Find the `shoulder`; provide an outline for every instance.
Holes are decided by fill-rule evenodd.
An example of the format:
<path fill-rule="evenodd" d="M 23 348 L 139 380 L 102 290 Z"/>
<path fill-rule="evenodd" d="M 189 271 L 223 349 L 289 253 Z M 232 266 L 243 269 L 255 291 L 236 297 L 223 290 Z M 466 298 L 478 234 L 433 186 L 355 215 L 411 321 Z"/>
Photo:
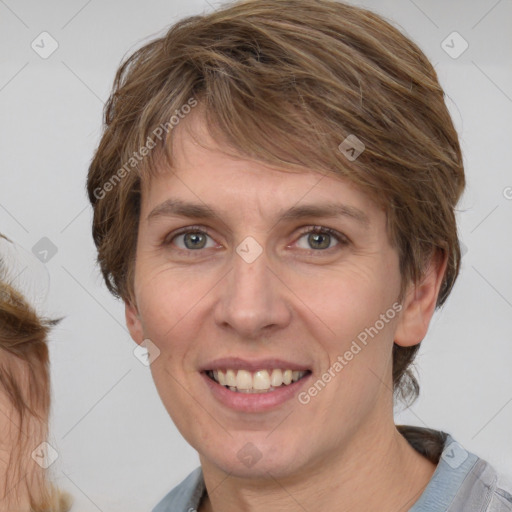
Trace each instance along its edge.
<path fill-rule="evenodd" d="M 511 481 L 504 475 L 499 475 L 493 466 L 483 459 L 467 450 L 448 433 L 415 427 L 401 426 L 400 431 L 415 449 L 437 464 L 436 470 L 423 493 L 409 512 L 428 512 L 434 510 L 450 512 L 512 512 L 512 500 Z"/>
<path fill-rule="evenodd" d="M 193 471 L 179 484 L 175 487 L 166 495 L 161 500 L 152 510 L 152 512 L 188 512 L 191 510 L 197 510 L 205 488 L 202 472 L 202 468 L 200 466 Z"/>
<path fill-rule="evenodd" d="M 505 476 L 497 473 L 494 467 L 484 460 L 477 457 L 475 464 L 468 473 L 454 501 L 460 507 L 453 510 L 474 510 L 480 512 L 512 512 L 512 496 L 510 484 L 505 483 Z"/>
<path fill-rule="evenodd" d="M 489 466 L 494 477 L 490 486 L 490 497 L 489 506 L 486 512 L 512 512 L 512 480 L 504 475 L 497 474 L 493 467 Z"/>

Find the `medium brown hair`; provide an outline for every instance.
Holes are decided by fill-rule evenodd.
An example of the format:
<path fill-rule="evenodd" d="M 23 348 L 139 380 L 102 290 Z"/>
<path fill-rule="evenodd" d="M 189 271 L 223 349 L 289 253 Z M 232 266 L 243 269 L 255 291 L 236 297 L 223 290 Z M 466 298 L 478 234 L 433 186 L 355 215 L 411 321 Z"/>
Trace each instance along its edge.
<path fill-rule="evenodd" d="M 174 24 L 163 37 L 153 40 L 129 56 L 117 70 L 111 95 L 104 110 L 104 132 L 88 171 L 87 191 L 94 210 L 92 233 L 98 252 L 98 261 L 109 291 L 129 303 L 133 298 L 133 276 L 141 196 L 152 175 L 162 168 L 162 155 L 169 167 L 173 165 L 172 144 L 174 121 L 188 113 L 192 98 L 204 111 L 209 132 L 215 141 L 229 145 L 234 156 L 245 156 L 285 170 L 312 169 L 349 180 L 374 199 L 386 213 L 389 241 L 398 251 L 402 279 L 400 301 L 408 284 L 420 282 L 430 259 L 437 251 L 447 258 L 447 267 L 436 304 L 439 308 L 448 297 L 458 275 L 461 257 L 454 211 L 465 185 L 462 156 L 457 136 L 434 68 L 419 47 L 382 17 L 367 10 L 332 0 L 250 0 L 226 4 L 213 13 L 188 17 Z M 403 347 L 393 344 L 393 387 L 401 399 L 413 401 L 419 395 L 419 384 L 409 368 L 420 345 Z M 355 136 L 366 147 L 356 159 L 350 159 L 338 147 L 348 136 Z"/>
<path fill-rule="evenodd" d="M 71 495 L 55 487 L 50 480 L 47 471 L 32 458 L 32 452 L 43 442 L 47 442 L 51 394 L 47 338 L 50 328 L 62 319 L 48 319 L 40 317 L 20 292 L 7 279 L 7 270 L 0 256 L 0 400 L 4 406 L 0 418 L 1 432 L 0 430 L 1 473 L 6 472 L 0 493 L 0 510 L 26 510 L 26 512 L 66 512 L 70 510 L 72 502 Z M 31 508 L 21 509 L 25 505 Z M 9 240 L 1 234 L 1 238 Z"/>

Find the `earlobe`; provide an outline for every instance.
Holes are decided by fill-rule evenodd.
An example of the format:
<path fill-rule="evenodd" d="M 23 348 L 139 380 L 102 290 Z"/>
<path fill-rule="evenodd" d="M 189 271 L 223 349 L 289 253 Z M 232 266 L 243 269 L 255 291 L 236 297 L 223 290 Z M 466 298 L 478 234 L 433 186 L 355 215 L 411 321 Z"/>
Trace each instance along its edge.
<path fill-rule="evenodd" d="M 428 270 L 419 284 L 411 284 L 406 295 L 403 306 L 403 310 L 395 331 L 394 342 L 398 345 L 406 347 L 415 345 L 421 342 L 425 337 L 432 317 L 434 313 L 437 299 L 446 269 L 448 258 L 448 253 L 437 249 L 431 260 Z"/>
<path fill-rule="evenodd" d="M 144 338 L 143 330 L 137 307 L 130 302 L 125 302 L 125 318 L 128 329 L 133 340 L 139 345 L 143 342 Z"/>

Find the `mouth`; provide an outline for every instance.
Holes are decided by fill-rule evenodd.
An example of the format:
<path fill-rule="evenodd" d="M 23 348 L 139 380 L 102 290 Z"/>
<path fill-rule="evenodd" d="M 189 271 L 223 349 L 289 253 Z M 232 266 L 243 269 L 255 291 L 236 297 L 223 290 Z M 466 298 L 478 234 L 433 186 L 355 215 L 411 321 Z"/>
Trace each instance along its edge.
<path fill-rule="evenodd" d="M 207 377 L 221 386 L 235 393 L 256 394 L 261 394 L 274 392 L 291 385 L 303 379 L 312 373 L 311 370 L 295 370 L 283 368 L 263 369 L 255 371 L 250 371 L 243 369 L 227 368 L 206 370 L 203 372 Z"/>
<path fill-rule="evenodd" d="M 218 358 L 205 363 L 197 369 L 208 392 L 204 395 L 211 398 L 217 403 L 233 411 L 244 413 L 263 413 L 272 411 L 279 407 L 292 406 L 298 393 L 313 379 L 314 373 L 310 363 L 276 358 L 254 359 L 229 356 Z"/>

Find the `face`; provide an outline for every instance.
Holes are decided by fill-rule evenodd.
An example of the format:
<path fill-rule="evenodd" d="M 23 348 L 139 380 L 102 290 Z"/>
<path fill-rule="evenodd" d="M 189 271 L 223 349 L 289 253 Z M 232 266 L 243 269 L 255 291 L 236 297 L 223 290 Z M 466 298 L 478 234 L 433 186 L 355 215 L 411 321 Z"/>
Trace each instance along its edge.
<path fill-rule="evenodd" d="M 185 121 L 210 149 L 202 148 L 182 125 L 176 133 L 173 147 L 177 171 L 162 170 L 143 191 L 135 269 L 135 301 L 126 308 L 127 322 L 134 341 L 150 340 L 150 354 L 159 351 L 150 368 L 162 402 L 185 439 L 199 452 L 201 460 L 236 475 L 286 475 L 319 467 L 328 459 L 337 455 L 360 433 L 375 430 L 380 422 L 392 421 L 391 373 L 393 340 L 400 321 L 399 304 L 400 278 L 398 256 L 387 239 L 385 214 L 367 196 L 345 181 L 310 169 L 299 173 L 273 169 L 253 161 L 231 158 L 217 151 L 205 131 L 202 119 L 189 116 Z M 198 210 L 176 211 L 177 201 L 205 206 L 217 213 L 214 217 L 202 216 Z M 322 215 L 302 207 L 326 209 L 335 205 L 337 211 Z M 284 215 L 301 207 L 303 215 Z M 212 376 L 224 380 L 224 385 L 212 381 Z M 249 387 L 257 392 L 242 392 Z"/>

